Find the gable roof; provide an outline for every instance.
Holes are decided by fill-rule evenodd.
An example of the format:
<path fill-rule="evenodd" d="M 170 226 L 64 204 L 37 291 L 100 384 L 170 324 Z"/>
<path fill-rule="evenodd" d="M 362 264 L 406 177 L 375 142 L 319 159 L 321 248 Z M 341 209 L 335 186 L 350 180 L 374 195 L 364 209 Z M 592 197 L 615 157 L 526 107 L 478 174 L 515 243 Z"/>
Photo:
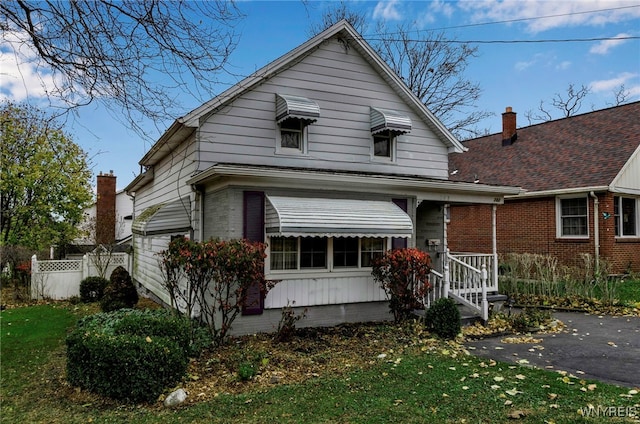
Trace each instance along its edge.
<path fill-rule="evenodd" d="M 465 151 L 464 147 L 424 105 L 411 91 L 405 84 L 346 20 L 342 20 L 296 48 L 260 69 L 214 98 L 176 120 L 144 156 L 139 163 L 144 166 L 150 166 L 156 163 L 171 151 L 197 128 L 203 120 L 231 102 L 239 96 L 249 91 L 271 77 L 285 70 L 311 53 L 319 46 L 329 39 L 336 37 L 342 41 L 346 46 L 355 48 L 367 61 L 417 114 L 422 117 L 427 124 L 451 151 Z"/>
<path fill-rule="evenodd" d="M 583 188 L 609 187 L 639 148 L 640 144 L 640 102 L 636 102 L 517 129 L 517 139 L 510 145 L 502 146 L 502 132 L 462 142 L 469 150 L 463 153 L 450 153 L 449 158 L 450 172 L 457 170 L 449 179 L 456 181 L 478 181 L 484 184 L 513 185 L 521 187 L 528 192 L 552 191 Z"/>

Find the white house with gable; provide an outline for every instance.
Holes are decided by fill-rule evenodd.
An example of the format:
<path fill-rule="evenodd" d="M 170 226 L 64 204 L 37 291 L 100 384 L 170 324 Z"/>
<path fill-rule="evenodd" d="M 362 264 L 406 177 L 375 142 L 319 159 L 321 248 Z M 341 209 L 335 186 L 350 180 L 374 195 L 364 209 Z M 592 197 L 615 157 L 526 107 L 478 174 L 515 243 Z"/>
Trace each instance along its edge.
<path fill-rule="evenodd" d="M 166 248 L 174 235 L 187 235 L 195 240 L 247 238 L 267 243 L 266 278 L 281 281 L 255 307 L 247 308 L 232 326 L 235 334 L 274 330 L 287 303 L 308 311 L 300 326 L 332 325 L 343 322 L 391 319 L 384 292 L 371 278 L 371 260 L 390 248 L 417 247 L 430 253 L 441 276 L 446 256 L 447 206 L 454 203 L 502 204 L 504 195 L 519 193 L 519 189 L 448 181 L 448 153 L 466 150 L 428 110 L 347 22 L 341 21 L 174 122 L 140 161 L 145 171 L 124 189 L 134 197 L 133 247 L 134 255 L 133 279 L 146 291 L 169 304 L 168 295 L 163 289 L 157 254 Z"/>

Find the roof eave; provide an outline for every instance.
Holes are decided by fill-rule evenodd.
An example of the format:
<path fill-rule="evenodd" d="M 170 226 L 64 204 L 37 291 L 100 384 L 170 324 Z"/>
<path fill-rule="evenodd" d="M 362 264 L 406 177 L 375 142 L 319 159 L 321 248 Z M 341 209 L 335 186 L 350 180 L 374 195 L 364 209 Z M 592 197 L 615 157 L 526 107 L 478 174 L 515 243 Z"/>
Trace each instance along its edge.
<path fill-rule="evenodd" d="M 588 186 L 586 187 L 581 187 L 557 189 L 534 191 L 529 191 L 523 190 L 523 192 L 519 194 L 515 195 L 508 195 L 504 197 L 507 199 L 525 198 L 542 197 L 546 197 L 568 195 L 572 195 L 577 194 L 594 192 L 603 192 L 610 191 L 610 186 Z"/>
<path fill-rule="evenodd" d="M 276 168 L 271 169 L 259 166 L 228 164 L 217 164 L 196 175 L 186 182 L 190 185 L 197 185 L 220 178 L 231 177 L 279 178 L 310 182 L 315 181 L 323 182 L 330 181 L 339 181 L 348 185 L 353 186 L 360 184 L 370 187 L 375 184 L 410 189 L 430 190 L 436 192 L 447 193 L 452 192 L 466 194 L 475 194 L 500 197 L 519 194 L 523 191 L 520 187 L 504 186 L 498 186 L 443 180 L 424 179 L 419 177 L 387 175 L 357 174 L 311 170 Z"/>

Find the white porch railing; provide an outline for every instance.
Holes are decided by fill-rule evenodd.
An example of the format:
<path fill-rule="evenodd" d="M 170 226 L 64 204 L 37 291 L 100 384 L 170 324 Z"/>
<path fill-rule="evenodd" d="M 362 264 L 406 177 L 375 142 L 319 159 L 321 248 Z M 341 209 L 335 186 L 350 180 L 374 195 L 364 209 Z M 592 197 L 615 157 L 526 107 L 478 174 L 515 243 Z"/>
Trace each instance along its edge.
<path fill-rule="evenodd" d="M 86 277 L 99 275 L 95 261 L 86 253 L 81 260 L 38 260 L 34 254 L 31 263 L 31 299 L 51 299 L 60 300 L 79 295 L 80 282 Z M 116 267 L 123 266 L 127 271 L 131 271 L 130 256 L 126 253 L 111 253 L 106 266 L 105 275 L 107 279 Z"/>
<path fill-rule="evenodd" d="M 433 288 L 424 299 L 425 307 L 429 307 L 437 299 L 443 297 L 450 297 L 476 311 L 484 321 L 488 320 L 489 308 L 487 293 L 492 292 L 498 292 L 497 275 L 497 262 L 494 255 L 488 254 L 476 254 L 470 253 L 452 254 L 448 251 L 444 253 L 443 269 L 442 273 L 432 270 L 430 282 Z"/>

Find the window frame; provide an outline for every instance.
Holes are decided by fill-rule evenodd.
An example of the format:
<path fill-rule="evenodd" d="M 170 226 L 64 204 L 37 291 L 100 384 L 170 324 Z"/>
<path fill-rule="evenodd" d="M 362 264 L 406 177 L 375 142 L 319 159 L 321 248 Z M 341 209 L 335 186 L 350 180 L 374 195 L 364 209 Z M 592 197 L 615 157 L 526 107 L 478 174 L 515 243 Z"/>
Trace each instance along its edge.
<path fill-rule="evenodd" d="M 300 118 L 288 118 L 276 124 L 276 154 L 295 155 L 308 155 L 308 126 L 311 124 Z M 282 146 L 283 137 L 282 136 L 283 131 L 295 132 L 299 130 L 300 137 L 300 146 L 297 148 Z M 289 128 L 283 128 L 282 124 L 288 121 L 296 121 L 299 125 L 300 129 L 298 130 Z"/>
<path fill-rule="evenodd" d="M 371 158 L 376 161 L 387 162 L 395 162 L 396 160 L 398 134 L 397 134 L 390 130 L 386 130 L 372 134 L 371 149 Z M 375 147 L 376 145 L 376 138 L 384 138 L 388 140 L 389 144 L 389 155 L 385 156 L 377 155 Z"/>
<path fill-rule="evenodd" d="M 632 238 L 640 238 L 640 198 L 618 195 L 620 196 L 614 196 L 614 210 L 613 217 L 615 221 L 614 226 L 614 230 L 615 238 L 619 239 Z M 624 200 L 629 201 L 633 201 L 633 215 L 635 230 L 634 234 L 624 234 L 624 225 L 623 203 Z"/>
<path fill-rule="evenodd" d="M 582 195 L 574 195 L 560 196 L 556 197 L 556 237 L 560 239 L 582 239 L 586 240 L 590 238 L 590 234 L 589 221 L 590 217 L 589 204 L 589 199 L 586 195 L 580 194 Z M 569 234 L 565 235 L 563 232 L 563 222 L 565 218 L 574 218 L 577 217 L 584 217 L 585 220 L 586 234 L 573 235 Z M 562 202 L 566 200 L 572 200 L 575 199 L 580 199 L 584 200 L 586 209 L 585 215 L 574 215 L 562 216 Z"/>
<path fill-rule="evenodd" d="M 382 254 L 390 249 L 391 238 L 387 237 L 358 237 L 357 266 L 336 266 L 334 255 L 334 242 L 339 237 L 322 237 L 326 242 L 326 252 L 325 267 L 301 267 L 301 260 L 302 251 L 301 246 L 303 236 L 293 237 L 272 237 L 267 238 L 267 255 L 268 259 L 265 263 L 268 267 L 267 273 L 281 275 L 322 273 L 320 274 L 364 272 L 370 274 L 372 266 L 362 266 L 362 240 L 367 239 L 377 239 L 382 240 Z M 296 238 L 296 244 L 297 248 L 296 253 L 296 267 L 287 269 L 277 269 L 273 268 L 273 253 L 281 254 L 280 250 L 272 253 L 273 239 L 291 239 Z"/>

